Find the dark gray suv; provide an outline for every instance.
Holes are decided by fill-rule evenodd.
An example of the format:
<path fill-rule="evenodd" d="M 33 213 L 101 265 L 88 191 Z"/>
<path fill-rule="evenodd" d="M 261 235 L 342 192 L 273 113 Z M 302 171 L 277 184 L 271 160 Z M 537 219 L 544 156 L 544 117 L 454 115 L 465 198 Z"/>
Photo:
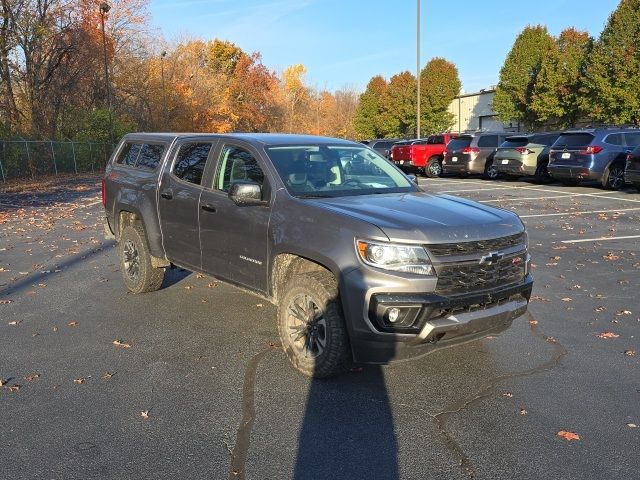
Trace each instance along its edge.
<path fill-rule="evenodd" d="M 448 174 L 457 174 L 460 176 L 465 176 L 471 174 L 483 174 L 486 178 L 495 179 L 499 174 L 497 170 L 493 167 L 493 162 L 495 154 L 499 147 L 510 134 L 506 132 L 479 132 L 481 133 L 465 134 L 451 140 L 447 145 L 442 163 L 443 173 Z"/>
<path fill-rule="evenodd" d="M 629 128 L 607 128 L 599 128 L 572 130 L 562 133 L 550 149 L 548 172 L 554 178 L 567 185 L 575 185 L 584 180 L 596 180 L 606 189 L 617 190 L 623 187 L 625 182 L 624 176 L 626 157 L 636 146 L 640 145 L 640 130 Z"/>

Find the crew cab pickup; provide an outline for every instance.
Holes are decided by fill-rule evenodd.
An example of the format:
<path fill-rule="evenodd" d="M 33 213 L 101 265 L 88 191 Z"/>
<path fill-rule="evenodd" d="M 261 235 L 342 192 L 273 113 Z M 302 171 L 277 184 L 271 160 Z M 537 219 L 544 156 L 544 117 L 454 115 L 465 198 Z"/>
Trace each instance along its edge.
<path fill-rule="evenodd" d="M 449 141 L 458 136 L 447 133 L 439 135 L 432 135 L 425 139 L 409 140 L 395 143 L 392 148 L 390 157 L 394 163 L 407 173 L 423 174 L 433 178 L 438 177 L 442 174 L 442 166 L 443 154 Z"/>
<path fill-rule="evenodd" d="M 380 363 L 422 355 L 439 348 L 459 344 L 507 329 L 513 320 L 526 312 L 533 284 L 526 230 L 516 214 L 457 197 L 425 193 L 405 174 L 370 148 L 350 141 L 321 137 L 272 134 L 127 134 L 118 144 L 107 166 L 101 188 L 108 234 L 115 236 L 123 282 L 133 294 L 160 290 L 166 268 L 175 265 L 210 275 L 250 291 L 277 305 L 277 323 L 283 350 L 295 368 L 308 376 L 325 377 L 337 374 L 353 362 Z M 352 162 L 363 167 L 348 173 L 345 167 Z"/>

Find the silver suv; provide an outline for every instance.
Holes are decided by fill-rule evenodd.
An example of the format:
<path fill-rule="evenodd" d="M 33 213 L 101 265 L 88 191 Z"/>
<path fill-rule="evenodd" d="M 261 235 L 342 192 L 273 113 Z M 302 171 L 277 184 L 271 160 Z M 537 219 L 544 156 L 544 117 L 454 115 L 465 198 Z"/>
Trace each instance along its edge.
<path fill-rule="evenodd" d="M 444 159 L 442 165 L 444 174 L 452 173 L 461 176 L 466 176 L 470 174 L 483 174 L 486 178 L 495 179 L 499 174 L 493 166 L 493 162 L 494 156 L 498 148 L 510 134 L 506 132 L 480 132 L 482 133 L 464 134 L 457 138 L 452 139 L 449 143 L 444 153 Z"/>

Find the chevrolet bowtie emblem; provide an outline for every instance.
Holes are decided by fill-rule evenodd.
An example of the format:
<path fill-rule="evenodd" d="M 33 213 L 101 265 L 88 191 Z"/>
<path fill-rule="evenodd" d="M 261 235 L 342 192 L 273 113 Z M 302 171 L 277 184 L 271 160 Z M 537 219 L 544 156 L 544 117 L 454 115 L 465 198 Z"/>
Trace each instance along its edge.
<path fill-rule="evenodd" d="M 491 265 L 497 262 L 503 258 L 504 256 L 505 255 L 498 252 L 492 252 L 482 257 L 481 258 L 479 262 L 480 264 L 484 264 Z"/>

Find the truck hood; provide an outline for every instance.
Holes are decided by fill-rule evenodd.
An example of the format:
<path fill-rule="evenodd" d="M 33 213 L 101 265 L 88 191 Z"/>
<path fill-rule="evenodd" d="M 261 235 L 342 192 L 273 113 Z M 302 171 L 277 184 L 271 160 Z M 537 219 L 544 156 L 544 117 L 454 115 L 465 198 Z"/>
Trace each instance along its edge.
<path fill-rule="evenodd" d="M 439 243 L 464 242 L 489 239 L 521 233 L 525 229 L 517 215 L 508 211 L 491 207 L 455 196 L 445 195 L 432 195 L 422 192 L 412 192 L 405 194 L 385 194 L 344 197 L 317 200 L 317 205 L 339 214 L 351 216 L 370 223 L 378 227 L 393 241 L 402 242 Z"/>

